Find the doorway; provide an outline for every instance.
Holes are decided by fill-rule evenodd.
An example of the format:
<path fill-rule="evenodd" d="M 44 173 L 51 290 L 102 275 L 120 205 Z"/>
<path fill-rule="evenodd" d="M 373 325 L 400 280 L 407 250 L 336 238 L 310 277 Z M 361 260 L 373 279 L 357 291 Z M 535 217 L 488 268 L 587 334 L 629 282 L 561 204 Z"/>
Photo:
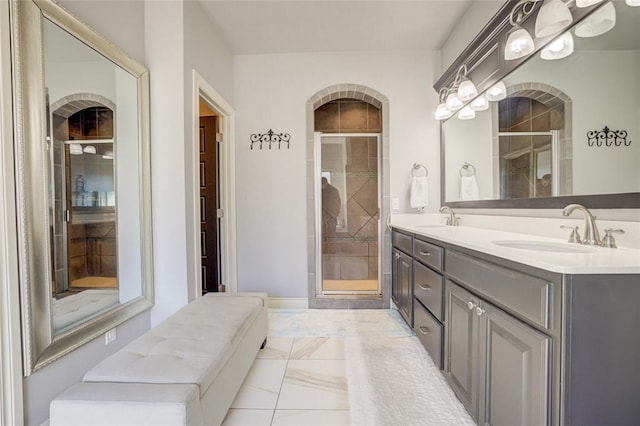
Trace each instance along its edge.
<path fill-rule="evenodd" d="M 199 172 L 200 194 L 200 249 L 202 293 L 225 291 L 221 288 L 220 265 L 220 209 L 219 166 L 220 151 L 218 143 L 222 140 L 218 125 L 218 116 L 201 97 L 199 103 Z"/>
<path fill-rule="evenodd" d="M 328 134 L 316 133 L 316 193 L 317 207 L 316 216 L 320 222 L 316 227 L 320 244 L 318 264 L 321 268 L 317 285 L 317 295 L 379 295 L 381 291 L 379 275 L 381 254 L 379 241 L 380 229 L 380 206 L 381 190 L 379 169 L 380 135 L 368 133 L 338 134 Z"/>

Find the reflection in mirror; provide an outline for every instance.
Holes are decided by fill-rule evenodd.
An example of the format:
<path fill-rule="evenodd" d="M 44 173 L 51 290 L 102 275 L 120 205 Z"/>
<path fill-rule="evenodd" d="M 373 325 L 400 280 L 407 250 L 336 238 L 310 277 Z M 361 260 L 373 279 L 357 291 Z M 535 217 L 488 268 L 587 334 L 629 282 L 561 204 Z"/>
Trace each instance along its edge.
<path fill-rule="evenodd" d="M 148 96 L 148 71 L 56 4 L 48 0 L 12 1 L 13 62 L 15 95 L 17 170 L 17 199 L 21 213 L 19 222 L 21 306 L 23 318 L 24 367 L 27 375 L 151 307 L 153 296 L 149 183 Z"/>
<path fill-rule="evenodd" d="M 137 162 L 137 110 L 136 79 L 109 60 L 49 20 L 44 18 L 43 27 L 45 83 L 49 101 L 49 136 L 52 141 L 52 154 L 48 157 L 53 163 L 49 199 L 53 240 L 53 297 L 52 312 L 54 333 L 64 331 L 114 306 L 141 294 L 140 275 L 134 281 L 124 284 L 134 288 L 125 289 L 118 285 L 119 255 L 117 210 L 120 217 L 130 212 L 140 216 L 136 208 L 116 205 L 116 199 L 132 194 L 131 184 L 137 184 L 136 172 L 122 167 L 121 182 L 116 179 L 116 164 L 126 163 L 126 155 Z M 129 253 L 139 260 L 140 252 Z M 120 156 L 114 161 L 116 150 Z"/>
<path fill-rule="evenodd" d="M 543 198 L 559 196 L 640 193 L 640 170 L 637 165 L 640 152 L 640 33 L 636 28 L 640 20 L 640 8 L 629 6 L 623 2 L 613 2 L 617 16 L 616 25 L 608 32 L 595 37 L 574 36 L 574 53 L 560 59 L 544 60 L 539 53 L 502 79 L 507 91 L 507 98 L 490 104 L 489 110 L 476 111 L 475 119 L 461 120 L 455 115 L 443 123 L 444 163 L 444 201 L 449 202 L 479 200 L 502 200 Z M 472 180 L 460 172 L 465 163 L 472 164 L 477 170 Z M 603 135 L 607 130 L 620 132 L 597 138 L 597 134 Z"/>

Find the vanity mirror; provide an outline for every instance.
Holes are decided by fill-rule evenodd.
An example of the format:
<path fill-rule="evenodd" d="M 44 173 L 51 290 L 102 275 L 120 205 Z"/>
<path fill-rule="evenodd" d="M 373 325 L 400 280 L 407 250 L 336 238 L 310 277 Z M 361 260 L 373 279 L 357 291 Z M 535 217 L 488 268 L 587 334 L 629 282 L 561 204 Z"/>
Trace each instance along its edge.
<path fill-rule="evenodd" d="M 48 0 L 11 2 L 11 14 L 16 130 L 15 134 L 19 220 L 20 266 L 25 374 L 29 374 L 152 306 L 153 297 L 148 122 L 148 73 L 146 69 L 56 4 Z"/>
<path fill-rule="evenodd" d="M 441 124 L 442 152 L 442 204 L 461 208 L 559 208 L 571 203 L 583 203 L 592 208 L 640 208 L 640 66 L 640 8 L 621 1 L 599 3 L 586 8 L 572 7 L 573 21 L 549 37 L 535 39 L 535 51 L 521 59 L 506 61 L 504 52 L 509 29 L 508 16 L 516 2 L 508 2 L 457 61 L 435 85 L 437 91 L 450 86 L 451 76 L 461 64 L 466 64 L 471 78 L 483 92 L 499 81 L 503 83 L 507 93 L 488 103 L 488 109 L 477 108 L 474 119 L 462 119 L 455 113 Z M 537 8 L 522 25 L 533 34 L 540 2 L 529 2 Z M 604 33 L 595 32 L 593 23 L 602 16 L 614 26 Z M 570 38 L 573 50 L 553 46 L 561 37 Z"/>

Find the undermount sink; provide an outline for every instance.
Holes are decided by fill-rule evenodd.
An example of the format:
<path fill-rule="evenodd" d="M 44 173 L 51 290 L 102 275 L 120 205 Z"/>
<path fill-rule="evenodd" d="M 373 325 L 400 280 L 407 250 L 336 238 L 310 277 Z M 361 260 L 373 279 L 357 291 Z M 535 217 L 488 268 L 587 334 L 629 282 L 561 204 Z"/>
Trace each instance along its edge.
<path fill-rule="evenodd" d="M 526 250 L 561 253 L 590 253 L 595 252 L 593 248 L 581 246 L 574 246 L 566 244 L 556 243 L 550 242 L 528 241 L 506 240 L 501 241 L 493 241 L 493 244 L 505 247 Z"/>

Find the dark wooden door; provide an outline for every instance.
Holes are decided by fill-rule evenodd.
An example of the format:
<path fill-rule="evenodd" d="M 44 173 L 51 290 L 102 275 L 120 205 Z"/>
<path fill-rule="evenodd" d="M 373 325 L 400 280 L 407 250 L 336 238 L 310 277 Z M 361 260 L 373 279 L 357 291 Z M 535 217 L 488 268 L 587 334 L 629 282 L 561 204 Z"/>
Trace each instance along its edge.
<path fill-rule="evenodd" d="M 209 117 L 200 117 L 200 209 L 201 231 L 201 249 L 202 281 L 203 293 L 219 291 L 220 279 L 219 244 L 218 193 L 218 145 L 216 140 L 217 118 L 209 115 Z"/>

